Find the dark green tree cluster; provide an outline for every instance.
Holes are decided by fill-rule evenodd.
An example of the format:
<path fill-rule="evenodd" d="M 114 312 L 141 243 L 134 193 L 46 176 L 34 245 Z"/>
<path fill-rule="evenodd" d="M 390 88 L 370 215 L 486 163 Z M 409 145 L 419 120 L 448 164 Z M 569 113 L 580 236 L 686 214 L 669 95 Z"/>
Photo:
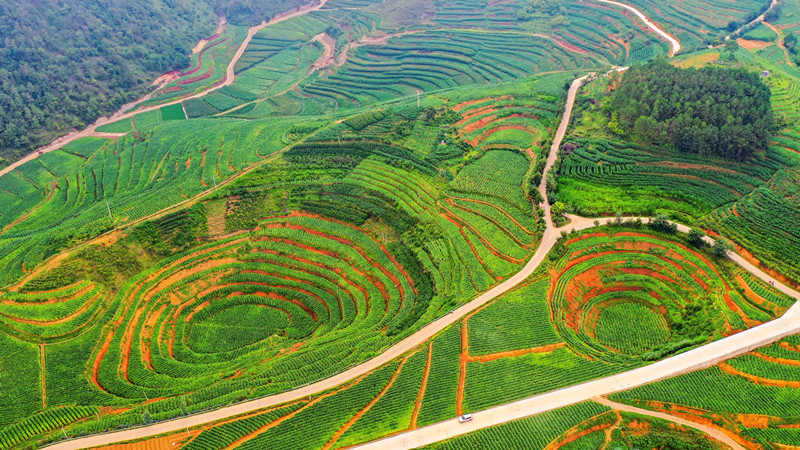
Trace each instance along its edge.
<path fill-rule="evenodd" d="M 226 17 L 229 23 L 237 25 L 252 26 L 260 24 L 263 20 L 268 20 L 277 14 L 297 8 L 311 2 L 308 0 L 272 0 L 268 1 L 260 0 L 205 0 L 205 2 L 211 6 L 218 15 Z"/>
<path fill-rule="evenodd" d="M 784 45 L 790 54 L 792 61 L 796 64 L 800 63 L 800 41 L 797 36 L 797 34 L 788 34 L 784 39 Z"/>
<path fill-rule="evenodd" d="M 768 17 L 764 17 L 766 21 L 774 20 L 778 18 L 780 14 L 780 6 L 770 9 L 772 4 L 772 0 L 766 0 L 757 11 L 753 11 L 743 18 L 739 20 L 730 21 L 727 25 L 726 30 L 729 32 L 733 32 L 737 30 L 741 27 L 750 23 L 763 14 L 767 13 Z"/>
<path fill-rule="evenodd" d="M 519 9 L 516 14 L 518 20 L 530 20 L 536 18 L 544 18 L 548 17 L 553 18 L 566 14 L 566 8 L 561 0 L 530 0 Z"/>
<path fill-rule="evenodd" d="M 635 139 L 647 144 L 676 149 L 680 151 L 741 161 L 749 158 L 755 151 L 766 148 L 774 127 L 769 88 L 761 82 L 760 75 L 737 69 L 718 68 L 682 69 L 672 66 L 661 59 L 648 64 L 633 66 L 624 75 L 618 89 L 613 93 L 608 112 L 616 117 L 621 130 Z"/>
<path fill-rule="evenodd" d="M 190 65 L 189 52 L 198 40 L 213 34 L 219 15 L 226 15 L 230 23 L 249 25 L 270 18 L 277 13 L 301 5 L 304 0 L 284 0 L 272 2 L 253 0 L 212 0 L 190 1 L 155 0 L 96 0 L 74 1 L 40 0 L 7 0 L 0 3 L 0 93 L 0 166 L 63 134 L 81 128 L 144 94 L 155 77 L 165 72 Z"/>

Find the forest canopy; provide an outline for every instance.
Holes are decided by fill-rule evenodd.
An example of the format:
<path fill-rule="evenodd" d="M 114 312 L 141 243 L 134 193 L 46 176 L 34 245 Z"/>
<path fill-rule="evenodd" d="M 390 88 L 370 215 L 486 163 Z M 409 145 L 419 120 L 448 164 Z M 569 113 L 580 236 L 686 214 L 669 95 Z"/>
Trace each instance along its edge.
<path fill-rule="evenodd" d="M 741 69 L 716 68 L 686 69 L 677 68 L 661 59 L 647 64 L 634 66 L 625 72 L 617 89 L 612 95 L 610 106 L 612 113 L 610 128 L 629 135 L 643 143 L 676 149 L 680 151 L 741 161 L 749 158 L 755 151 L 766 148 L 774 126 L 773 115 L 770 103 L 770 90 L 760 79 L 760 75 Z"/>
<path fill-rule="evenodd" d="M 212 35 L 221 15 L 234 25 L 253 25 L 269 19 L 275 14 L 301 5 L 304 0 L 211 0 L 189 1 L 155 0 L 93 0 L 71 1 L 43 0 L 6 0 L 0 3 L 0 89 L 0 168 L 28 151 L 76 128 L 81 128 L 144 94 L 154 78 L 164 72 L 189 66 L 189 52 L 199 39 Z"/>

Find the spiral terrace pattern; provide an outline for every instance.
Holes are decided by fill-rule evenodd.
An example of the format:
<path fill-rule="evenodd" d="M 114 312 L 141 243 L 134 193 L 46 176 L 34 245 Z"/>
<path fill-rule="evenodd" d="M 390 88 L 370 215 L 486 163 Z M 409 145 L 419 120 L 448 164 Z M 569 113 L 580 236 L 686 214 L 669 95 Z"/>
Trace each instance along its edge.
<path fill-rule="evenodd" d="M 386 248 L 355 226 L 299 212 L 284 216 L 267 219 L 253 232 L 230 237 L 169 259 L 129 282 L 115 298 L 122 305 L 100 343 L 93 359 L 92 380 L 98 388 L 123 398 L 165 397 L 195 390 L 218 383 L 221 377 L 245 383 L 244 369 L 269 391 L 296 384 L 298 374 L 316 378 L 361 360 L 390 342 L 385 331 L 412 312 L 417 297 L 413 280 Z M 255 316 L 277 325 L 265 332 L 262 323 L 247 324 Z"/>
<path fill-rule="evenodd" d="M 595 359 L 619 362 L 634 361 L 645 351 L 669 341 L 669 323 L 680 322 L 682 313 L 695 299 L 723 314 L 713 324 L 715 333 L 725 335 L 751 327 L 784 312 L 786 305 L 776 305 L 758 295 L 751 289 L 739 290 L 702 254 L 682 244 L 650 235 L 631 232 L 621 232 L 616 234 L 592 233 L 568 241 L 566 253 L 551 270 L 553 276 L 550 293 L 554 321 L 560 334 L 574 350 Z M 633 314 L 640 327 L 652 326 L 641 334 L 646 342 L 636 342 L 637 331 L 617 326 L 627 323 L 620 315 Z M 737 280 L 747 286 L 741 276 Z M 606 314 L 616 318 L 605 320 Z"/>

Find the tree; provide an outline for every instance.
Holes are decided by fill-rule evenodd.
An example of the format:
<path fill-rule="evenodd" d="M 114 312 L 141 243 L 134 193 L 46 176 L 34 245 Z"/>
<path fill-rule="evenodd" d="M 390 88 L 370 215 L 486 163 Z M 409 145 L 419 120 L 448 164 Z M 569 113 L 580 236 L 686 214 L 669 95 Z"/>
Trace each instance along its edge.
<path fill-rule="evenodd" d="M 650 227 L 654 230 L 672 234 L 676 233 L 677 227 L 675 224 L 671 224 L 668 217 L 663 214 L 658 214 L 650 223 Z"/>
<path fill-rule="evenodd" d="M 700 229 L 696 228 L 692 228 L 688 234 L 688 239 L 690 244 L 696 247 L 701 248 L 705 246 L 705 242 L 704 239 L 705 235 Z"/>
<path fill-rule="evenodd" d="M 731 61 L 735 60 L 734 54 L 739 51 L 740 47 L 739 42 L 735 39 L 732 38 L 725 41 L 723 52 L 728 54 Z"/>
<path fill-rule="evenodd" d="M 775 122 L 770 103 L 771 92 L 758 74 L 739 69 L 712 67 L 697 69 L 683 69 L 670 65 L 666 60 L 657 60 L 648 64 L 632 66 L 623 76 L 604 111 L 609 117 L 609 126 L 625 133 L 638 143 L 678 151 L 742 161 L 749 159 L 756 150 L 768 148 Z"/>
<path fill-rule="evenodd" d="M 723 238 L 718 238 L 715 242 L 713 246 L 713 253 L 716 257 L 721 258 L 726 258 L 731 247 L 729 243 Z"/>
<path fill-rule="evenodd" d="M 794 34 L 788 34 L 784 40 L 784 44 L 788 51 L 793 54 L 798 54 L 800 49 L 798 46 L 798 37 Z"/>
<path fill-rule="evenodd" d="M 562 202 L 556 202 L 552 205 L 551 210 L 551 212 L 554 217 L 559 217 L 563 216 L 566 210 L 566 205 Z"/>

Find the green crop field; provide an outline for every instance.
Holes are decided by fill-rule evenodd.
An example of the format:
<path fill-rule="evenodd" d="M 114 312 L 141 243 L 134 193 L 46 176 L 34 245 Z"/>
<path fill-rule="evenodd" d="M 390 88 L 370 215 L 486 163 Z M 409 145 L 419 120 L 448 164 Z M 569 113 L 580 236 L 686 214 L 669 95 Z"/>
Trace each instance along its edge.
<path fill-rule="evenodd" d="M 651 18 L 659 23 L 668 32 L 680 39 L 682 45 L 691 50 L 698 50 L 714 40 L 719 40 L 727 34 L 729 25 L 733 23 L 740 26 L 755 17 L 768 6 L 770 2 L 759 0 L 752 0 L 738 1 L 734 4 L 721 0 L 695 0 L 671 3 L 666 5 L 653 0 L 629 0 L 627 3 L 638 8 Z"/>
<path fill-rule="evenodd" d="M 722 44 L 724 36 L 766 10 L 766 0 L 623 1 L 680 41 L 682 48 L 670 66 L 672 44 L 628 9 L 598 0 L 451 1 L 407 0 L 331 0 L 293 8 L 287 15 L 251 19 L 255 29 L 227 19 L 191 53 L 177 47 L 186 67 L 164 74 L 143 100 L 53 147 L 39 149 L 0 176 L 0 448 L 36 448 L 93 435 L 100 444 L 117 444 L 111 432 L 141 427 L 130 449 L 338 449 L 435 434 L 429 449 L 514 448 L 725 448 L 715 440 L 724 431 L 752 449 L 800 446 L 796 391 L 800 386 L 800 338 L 794 335 L 707 367 L 620 392 L 613 378 L 776 320 L 787 323 L 796 302 L 785 287 L 800 283 L 800 72 L 793 64 L 797 8 L 788 4 L 768 14 L 769 23 L 745 29 L 741 49 Z M 493 408 L 506 423 L 470 433 L 438 433 L 464 414 L 475 413 L 475 425 Z M 701 80 L 666 97 L 670 87 L 649 78 L 658 73 Z M 13 113 L 55 128 L 21 96 Z M 601 380 L 608 396 L 583 398 L 580 384 Z M 222 11 L 245 15 L 257 9 L 245 0 L 233 0 Z M 523 407 L 503 405 L 522 400 L 545 411 L 530 416 Z M 569 85 L 586 76 L 575 97 Z M 703 432 L 678 419 L 710 426 Z M 561 122 L 573 99 L 572 120 Z M 688 233 L 666 220 L 697 228 Z M 210 419 L 202 414 L 232 406 Z M 618 215 L 604 224 L 593 218 Z"/>
<path fill-rule="evenodd" d="M 708 420 L 716 427 L 730 430 L 749 442 L 776 447 L 798 445 L 800 437 L 796 431 L 797 414 L 795 407 L 798 381 L 797 366 L 798 336 L 792 336 L 777 343 L 702 371 L 684 375 L 612 396 L 612 399 L 651 409 L 667 411 L 681 409 L 687 414 Z"/>

